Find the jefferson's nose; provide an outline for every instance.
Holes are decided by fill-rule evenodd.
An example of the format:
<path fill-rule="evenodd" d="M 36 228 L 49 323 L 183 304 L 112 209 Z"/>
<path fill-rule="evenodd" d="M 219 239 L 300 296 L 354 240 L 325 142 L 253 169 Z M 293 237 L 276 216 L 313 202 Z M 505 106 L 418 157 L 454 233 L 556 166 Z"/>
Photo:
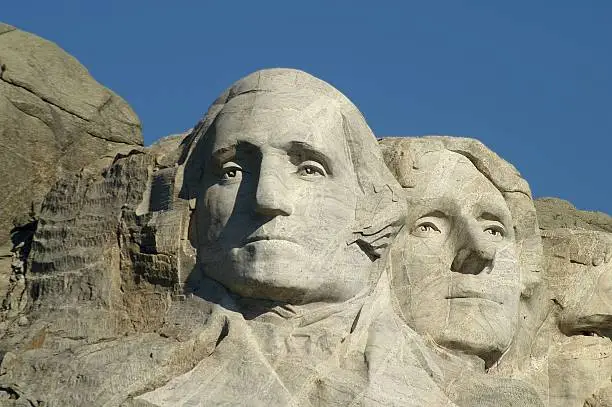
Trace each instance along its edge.
<path fill-rule="evenodd" d="M 477 222 L 471 223 L 466 223 L 462 231 L 457 237 L 458 241 L 456 254 L 451 265 L 451 271 L 467 274 L 479 274 L 484 272 L 489 273 L 492 269 L 497 247 L 491 241 L 487 239 L 485 233 Z"/>
<path fill-rule="evenodd" d="M 271 165 L 264 165 L 268 163 L 262 162 L 262 166 L 260 170 L 256 193 L 256 212 L 262 215 L 271 217 L 280 216 L 288 216 L 292 214 L 293 210 L 293 206 L 291 202 L 291 198 L 282 181 L 278 169 Z"/>

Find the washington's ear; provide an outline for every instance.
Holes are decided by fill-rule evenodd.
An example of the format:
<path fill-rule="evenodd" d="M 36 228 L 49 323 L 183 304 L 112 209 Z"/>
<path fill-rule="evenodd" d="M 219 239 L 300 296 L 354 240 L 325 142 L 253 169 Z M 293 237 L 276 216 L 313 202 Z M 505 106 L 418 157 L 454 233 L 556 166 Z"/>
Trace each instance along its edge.
<path fill-rule="evenodd" d="M 349 245 L 355 243 L 366 253 L 371 260 L 375 260 L 381 257 L 386 248 L 390 245 L 403 226 L 406 209 L 406 202 L 400 189 L 394 188 L 390 185 L 386 184 L 381 186 L 373 186 L 371 191 L 364 197 L 359 200 L 356 210 L 357 227 L 354 230 L 352 238 L 347 241 Z"/>
<path fill-rule="evenodd" d="M 389 224 L 380 229 L 377 230 L 354 232 L 353 238 L 348 240 L 346 244 L 357 244 L 371 260 L 375 260 L 381 257 L 384 252 L 390 245 L 399 232 L 402 226 L 403 226 L 401 222 L 396 222 L 398 223 Z"/>

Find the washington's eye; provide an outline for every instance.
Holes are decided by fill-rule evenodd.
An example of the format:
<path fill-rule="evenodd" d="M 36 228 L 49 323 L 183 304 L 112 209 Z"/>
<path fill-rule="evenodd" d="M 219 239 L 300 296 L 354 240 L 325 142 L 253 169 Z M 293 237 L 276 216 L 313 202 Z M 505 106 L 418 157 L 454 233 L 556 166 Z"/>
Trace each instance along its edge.
<path fill-rule="evenodd" d="M 319 163 L 315 161 L 310 160 L 302 162 L 298 165 L 297 174 L 302 177 L 316 177 L 323 176 L 323 177 L 327 175 L 325 168 Z"/>
<path fill-rule="evenodd" d="M 497 241 L 502 239 L 505 235 L 505 231 L 503 227 L 499 225 L 493 225 L 485 228 L 484 231 L 485 233 L 489 234 L 491 239 Z"/>
<path fill-rule="evenodd" d="M 242 174 L 242 168 L 237 164 L 232 162 L 228 162 L 223 165 L 220 172 L 221 174 L 221 180 L 225 182 L 229 182 L 237 180 L 241 178 Z"/>

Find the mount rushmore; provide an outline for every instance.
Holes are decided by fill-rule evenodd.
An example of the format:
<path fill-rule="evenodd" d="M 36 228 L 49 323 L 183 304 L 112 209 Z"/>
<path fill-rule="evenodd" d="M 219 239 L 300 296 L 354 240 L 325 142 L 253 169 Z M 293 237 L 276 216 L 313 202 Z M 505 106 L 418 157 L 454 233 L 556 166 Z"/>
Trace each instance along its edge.
<path fill-rule="evenodd" d="M 581 211 L 558 198 L 533 199 L 528 183 L 513 166 L 477 140 L 450 136 L 376 137 L 355 105 L 330 84 L 298 69 L 263 69 L 236 81 L 211 104 L 202 120 L 186 133 L 164 138 L 144 148 L 139 119 L 124 100 L 95 81 L 75 59 L 48 41 L 0 23 L 0 184 L 4 193 L 0 199 L 0 405 L 13 406 L 541 406 L 612 406 L 612 218 L 606 214 Z"/>

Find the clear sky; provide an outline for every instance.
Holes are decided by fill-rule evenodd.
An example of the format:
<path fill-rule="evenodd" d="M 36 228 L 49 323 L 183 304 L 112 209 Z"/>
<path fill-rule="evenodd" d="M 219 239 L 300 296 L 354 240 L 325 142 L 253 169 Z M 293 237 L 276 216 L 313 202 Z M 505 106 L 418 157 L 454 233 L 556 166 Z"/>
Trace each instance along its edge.
<path fill-rule="evenodd" d="M 556 196 L 572 201 L 579 208 L 612 213 L 612 0 L 473 0 L 383 1 L 286 0 L 202 1 L 111 0 L 99 1 L 23 1 L 4 2 L 0 8 L 0 20 L 54 41 L 82 62 L 97 80 L 117 92 L 130 103 L 143 122 L 146 145 L 163 136 L 184 131 L 194 125 L 218 94 L 234 81 L 255 70 L 268 67 L 297 67 L 324 79 L 343 91 L 362 111 L 377 136 L 439 134 L 476 137 L 517 167 L 529 182 L 535 197 Z"/>

